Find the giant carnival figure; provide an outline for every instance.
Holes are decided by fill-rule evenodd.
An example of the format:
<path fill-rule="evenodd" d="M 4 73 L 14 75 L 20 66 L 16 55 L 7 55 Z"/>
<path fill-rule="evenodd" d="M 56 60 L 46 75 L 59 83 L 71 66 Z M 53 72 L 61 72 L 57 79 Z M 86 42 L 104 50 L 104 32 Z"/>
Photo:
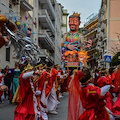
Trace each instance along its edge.
<path fill-rule="evenodd" d="M 80 18 L 80 14 L 76 13 L 72 13 L 74 14 L 69 17 L 69 22 L 70 32 L 64 34 L 63 40 L 62 43 L 62 53 L 64 57 L 65 52 L 69 50 L 71 51 L 74 50 L 80 51 L 80 50 L 82 46 L 83 41 L 83 37 L 82 34 L 80 34 L 78 30 L 79 30 L 80 22 L 81 24 Z"/>

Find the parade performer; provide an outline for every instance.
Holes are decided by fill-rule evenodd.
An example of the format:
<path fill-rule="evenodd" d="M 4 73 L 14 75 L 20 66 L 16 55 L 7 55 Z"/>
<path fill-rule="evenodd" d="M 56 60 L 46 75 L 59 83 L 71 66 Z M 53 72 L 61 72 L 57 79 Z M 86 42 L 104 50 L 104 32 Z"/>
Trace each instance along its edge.
<path fill-rule="evenodd" d="M 81 102 L 80 98 L 80 94 L 81 86 L 79 80 L 80 79 L 83 77 L 83 73 L 80 72 L 82 71 L 74 70 L 72 76 L 70 77 L 72 77 L 68 87 L 69 92 L 69 96 L 68 111 L 68 115 L 67 120 L 78 120 L 80 116 L 83 112 L 82 102 Z"/>
<path fill-rule="evenodd" d="M 112 101 L 114 97 L 113 97 L 112 93 L 108 91 L 105 96 L 103 96 L 105 104 L 106 103 L 105 107 L 107 110 L 111 119 L 111 120 L 115 120 L 114 116 L 112 112 L 113 105 L 113 101 Z M 110 80 L 105 77 L 106 71 L 107 70 L 103 69 L 101 71 L 101 77 L 98 79 L 97 84 L 100 88 L 106 85 L 113 84 L 109 81 Z M 113 88 L 112 87 L 113 87 L 115 86 L 111 85 L 111 91 Z"/>
<path fill-rule="evenodd" d="M 36 83 L 35 87 L 36 85 L 35 91 L 36 89 L 36 93 L 40 93 L 37 97 L 39 102 L 41 111 L 42 117 L 43 120 L 48 120 L 48 117 L 46 112 L 47 110 L 46 111 L 47 105 L 47 100 L 45 96 L 46 81 L 48 76 L 48 74 L 46 70 L 45 69 L 43 70 L 44 67 L 46 67 L 41 64 L 40 64 L 35 67 L 39 67 L 39 70 L 38 70 L 40 73 L 40 75 L 35 76 L 34 81 Z"/>
<path fill-rule="evenodd" d="M 62 54 L 64 55 L 67 50 L 75 50 L 80 51 L 80 49 L 82 46 L 83 41 L 83 37 L 78 31 L 81 21 L 80 20 L 80 14 L 76 13 L 72 13 L 74 14 L 69 17 L 69 22 L 70 32 L 64 34 L 63 40 L 62 43 Z"/>
<path fill-rule="evenodd" d="M 85 110 L 78 120 L 97 120 L 95 119 L 100 120 L 112 120 L 109 115 L 108 112 L 108 111 L 105 107 L 104 97 L 102 96 L 106 95 L 106 94 L 109 90 L 110 89 L 110 85 L 105 85 L 105 86 L 100 88 L 100 87 L 95 86 L 93 83 L 93 79 L 91 77 L 90 71 L 87 69 L 86 69 L 82 72 L 84 75 L 80 81 L 82 85 L 82 88 L 80 92 L 80 99 L 81 97 L 83 107 Z"/>
<path fill-rule="evenodd" d="M 19 85 L 19 77 L 21 73 L 19 67 L 19 63 L 16 62 L 15 65 L 14 73 L 13 84 L 13 98 L 14 96 L 16 91 Z"/>
<path fill-rule="evenodd" d="M 19 103 L 16 109 L 15 110 L 15 116 L 14 120 L 40 120 L 42 119 L 41 116 L 42 118 L 41 114 L 40 109 L 36 95 L 36 94 L 38 95 L 36 92 L 35 94 L 34 87 L 32 79 L 33 75 L 37 75 L 39 73 L 31 70 L 34 68 L 29 64 L 28 63 L 27 68 L 26 66 L 23 72 L 20 76 L 19 81 L 19 91 L 18 89 L 19 97 Z"/>
<path fill-rule="evenodd" d="M 114 91 L 115 93 L 119 93 L 120 91 L 120 64 L 118 67 L 117 65 L 117 70 L 114 83 L 115 88 Z"/>
<path fill-rule="evenodd" d="M 0 14 L 0 48 L 6 44 L 10 39 L 6 32 L 5 27 L 4 29 L 4 24 L 6 24 L 6 25 L 12 32 L 16 32 L 17 30 L 17 28 L 15 24 L 8 20 L 5 16 Z"/>
<path fill-rule="evenodd" d="M 47 100 L 47 110 L 52 114 L 57 114 L 56 110 L 57 104 L 57 99 L 55 89 L 55 81 L 58 73 L 56 69 L 54 68 L 52 68 L 50 72 L 49 79 L 48 77 L 48 82 L 46 86 L 45 93 Z"/>

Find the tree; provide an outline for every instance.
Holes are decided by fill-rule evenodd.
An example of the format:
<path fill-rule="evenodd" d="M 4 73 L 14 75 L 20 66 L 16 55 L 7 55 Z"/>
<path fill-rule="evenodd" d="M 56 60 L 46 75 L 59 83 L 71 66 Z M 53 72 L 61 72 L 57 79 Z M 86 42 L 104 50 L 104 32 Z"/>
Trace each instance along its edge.
<path fill-rule="evenodd" d="M 116 52 L 118 53 L 114 55 L 112 59 L 111 66 L 115 66 L 120 64 L 120 52 Z"/>

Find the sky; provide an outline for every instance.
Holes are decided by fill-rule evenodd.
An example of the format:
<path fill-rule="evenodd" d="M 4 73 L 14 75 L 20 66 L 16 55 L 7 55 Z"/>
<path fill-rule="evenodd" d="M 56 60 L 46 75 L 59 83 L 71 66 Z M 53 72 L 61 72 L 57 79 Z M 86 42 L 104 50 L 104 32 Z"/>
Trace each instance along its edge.
<path fill-rule="evenodd" d="M 70 15 L 74 13 L 72 12 L 77 12 L 81 14 L 80 17 L 81 15 L 81 23 L 80 27 L 84 27 L 82 26 L 88 21 L 90 17 L 89 16 L 94 13 L 96 13 L 94 14 L 98 13 L 101 5 L 101 1 L 103 0 L 57 0 L 59 4 L 60 2 L 62 5 L 63 7 L 64 5 L 64 9 L 67 9 L 69 14 Z"/>

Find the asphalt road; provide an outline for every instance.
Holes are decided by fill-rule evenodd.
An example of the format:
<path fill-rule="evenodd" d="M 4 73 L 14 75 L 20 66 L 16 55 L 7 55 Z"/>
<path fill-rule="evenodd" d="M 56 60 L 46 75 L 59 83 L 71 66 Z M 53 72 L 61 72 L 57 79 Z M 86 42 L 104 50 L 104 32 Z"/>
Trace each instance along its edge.
<path fill-rule="evenodd" d="M 54 115 L 50 114 L 48 116 L 49 120 L 67 120 L 67 116 L 68 102 L 68 93 L 65 93 L 64 97 L 60 100 L 60 104 L 58 106 L 58 110 L 57 108 L 58 115 Z M 0 103 L 0 120 L 14 120 L 14 111 L 16 107 L 16 105 L 10 104 L 8 100 L 4 100 L 6 101 L 4 103 Z"/>

